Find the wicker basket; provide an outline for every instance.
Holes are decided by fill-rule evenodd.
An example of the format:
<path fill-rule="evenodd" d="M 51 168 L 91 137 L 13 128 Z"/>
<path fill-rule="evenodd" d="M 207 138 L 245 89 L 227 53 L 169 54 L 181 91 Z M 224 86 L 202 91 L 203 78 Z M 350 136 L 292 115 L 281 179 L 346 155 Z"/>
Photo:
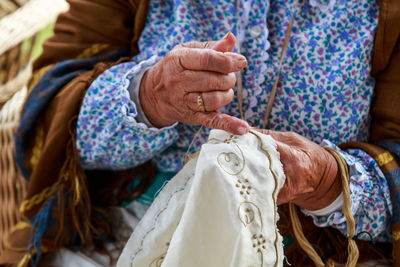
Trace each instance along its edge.
<path fill-rule="evenodd" d="M 30 75 L 29 61 L 31 61 L 33 52 L 40 48 L 43 37 L 43 29 L 54 21 L 59 13 L 67 10 L 68 4 L 63 0 L 1 0 L 0 8 L 8 2 L 13 3 L 15 7 L 26 2 L 24 5 L 12 13 L 3 17 L 0 21 L 0 105 L 6 101 L 26 83 Z"/>
<path fill-rule="evenodd" d="M 58 14 L 68 9 L 68 5 L 65 0 L 0 0 L 0 149 L 0 256 L 4 247 L 3 240 L 9 231 L 20 219 L 19 206 L 26 192 L 27 182 L 23 179 L 15 162 L 15 155 L 14 136 L 19 123 L 21 110 L 27 95 L 27 91 L 26 84 L 31 74 L 31 61 L 37 48 L 41 47 L 42 36 L 41 35 L 43 29 L 54 22 Z"/>
<path fill-rule="evenodd" d="M 0 237 L 4 237 L 12 226 L 18 222 L 20 218 L 19 209 L 18 207 L 21 202 L 26 191 L 27 184 L 21 175 L 14 161 L 15 146 L 14 145 L 14 135 L 18 125 L 21 108 L 25 99 L 27 92 L 26 85 L 22 90 L 18 91 L 5 105 L 0 112 L 0 145 L 1 149 L 0 154 L 0 231 Z M 3 242 L 0 242 L 0 255 L 3 248 Z"/>
<path fill-rule="evenodd" d="M 29 1 L 30 0 L 3 0 L 1 1 L 0 2 L 0 19 L 5 16 L 15 11 Z"/>

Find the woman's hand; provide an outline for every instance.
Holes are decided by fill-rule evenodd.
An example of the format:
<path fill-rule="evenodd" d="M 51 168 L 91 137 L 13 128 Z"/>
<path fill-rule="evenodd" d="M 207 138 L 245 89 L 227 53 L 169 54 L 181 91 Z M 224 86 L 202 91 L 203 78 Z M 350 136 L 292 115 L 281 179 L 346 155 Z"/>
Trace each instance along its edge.
<path fill-rule="evenodd" d="M 322 147 L 302 136 L 293 132 L 280 132 L 269 130 L 263 130 L 259 129 L 260 132 L 270 135 L 275 139 L 286 178 L 285 183 L 278 195 L 278 205 L 290 202 L 308 210 L 317 210 L 325 207 L 332 203 L 340 194 L 342 190 L 342 185 L 338 170 L 337 162 L 333 156 Z"/>
<path fill-rule="evenodd" d="M 155 126 L 160 128 L 178 122 L 194 125 L 203 125 L 210 128 L 222 129 L 240 135 L 247 133 L 250 126 L 244 121 L 228 115 L 220 113 L 216 110 L 232 102 L 234 94 L 233 90 L 236 80 L 234 72 L 239 71 L 248 65 L 244 56 L 232 52 L 236 41 L 234 35 L 230 33 L 220 40 L 215 42 L 192 42 L 179 45 L 170 51 L 165 58 L 146 72 L 141 81 L 139 96 L 143 110 L 150 122 Z M 199 102 L 199 96 L 203 103 L 203 108 Z"/>

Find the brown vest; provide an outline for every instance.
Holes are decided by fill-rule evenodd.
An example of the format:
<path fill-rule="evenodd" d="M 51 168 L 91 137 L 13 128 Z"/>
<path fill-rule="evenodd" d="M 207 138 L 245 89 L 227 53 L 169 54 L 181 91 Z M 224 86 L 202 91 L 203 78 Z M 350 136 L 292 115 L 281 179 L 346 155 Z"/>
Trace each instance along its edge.
<path fill-rule="evenodd" d="M 55 26 L 55 35 L 45 43 L 43 55 L 34 63 L 34 75 L 32 79 L 31 86 L 35 84 L 43 73 L 43 68 L 64 60 L 79 57 L 83 58 L 105 53 L 121 47 L 131 46 L 132 56 L 138 52 L 137 43 L 146 20 L 149 0 L 69 0 L 70 9 L 67 13 L 60 15 Z M 93 70 L 80 75 L 63 88 L 60 92 L 49 104 L 46 110 L 37 121 L 37 129 L 30 139 L 31 146 L 26 152 L 27 158 L 26 167 L 32 174 L 25 201 L 30 201 L 37 195 L 60 180 L 60 170 L 70 170 L 62 163 L 69 157 L 77 157 L 74 145 L 74 129 L 65 124 L 78 115 L 81 101 L 89 85 L 98 75 L 112 64 L 100 64 Z M 400 0 L 381 0 L 380 7 L 378 31 L 376 36 L 372 72 L 376 79 L 376 96 L 372 107 L 373 121 L 371 132 L 371 141 L 391 140 L 400 142 L 400 113 L 398 109 L 400 102 Z M 21 262 L 28 265 L 29 255 L 26 249 L 29 242 L 30 226 L 14 228 L 5 239 L 6 249 L 0 252 L 0 264 L 13 264 Z M 44 198 L 23 215 L 30 217 L 37 212 L 49 198 Z M 81 192 L 90 191 L 90 187 L 82 189 L 87 184 L 82 177 L 68 186 L 75 188 L 77 182 Z M 352 144 L 353 147 L 361 147 L 370 154 L 378 148 L 372 144 Z M 51 250 L 59 248 L 63 243 L 56 244 L 46 244 L 46 249 Z M 47 171 L 52 162 L 61 166 L 53 169 L 51 177 Z M 74 174 L 83 173 L 75 159 Z M 38 143 L 38 135 L 41 139 Z M 70 149 L 68 154 L 68 145 Z"/>

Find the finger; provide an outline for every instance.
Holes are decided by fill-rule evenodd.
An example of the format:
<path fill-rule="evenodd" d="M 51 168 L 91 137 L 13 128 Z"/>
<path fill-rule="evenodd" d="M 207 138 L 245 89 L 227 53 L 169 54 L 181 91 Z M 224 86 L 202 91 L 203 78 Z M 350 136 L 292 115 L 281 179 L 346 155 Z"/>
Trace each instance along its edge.
<path fill-rule="evenodd" d="M 224 91 L 213 91 L 201 93 L 191 93 L 187 94 L 185 100 L 189 108 L 193 111 L 201 111 L 201 107 L 199 105 L 199 96 L 202 98 L 203 106 L 206 112 L 214 111 L 227 105 L 233 100 L 234 93 L 232 89 Z"/>
<path fill-rule="evenodd" d="M 289 132 L 275 131 L 267 129 L 254 129 L 264 134 L 269 135 L 275 140 L 287 144 L 298 144 L 301 142 L 300 135 L 294 132 Z"/>
<path fill-rule="evenodd" d="M 203 42 L 193 41 L 186 43 L 184 43 L 180 45 L 181 47 L 192 48 L 196 48 L 205 49 L 207 48 L 215 50 L 221 52 L 232 52 L 234 48 L 236 41 L 236 37 L 230 32 L 228 32 L 224 37 L 217 41 L 213 41 Z"/>
<path fill-rule="evenodd" d="M 206 71 L 197 71 L 187 70 L 179 74 L 180 85 L 185 92 L 202 92 L 218 90 L 222 90 L 224 91 L 234 87 L 236 82 L 236 77 L 234 73 L 222 74 L 214 72 Z"/>
<path fill-rule="evenodd" d="M 213 111 L 223 107 L 229 104 L 233 99 L 234 95 L 234 91 L 231 89 L 224 91 L 214 91 L 202 93 L 202 96 L 206 112 L 207 111 Z"/>
<path fill-rule="evenodd" d="M 209 41 L 203 42 L 195 41 L 191 41 L 189 42 L 180 44 L 177 48 L 179 47 L 186 48 L 193 48 L 208 49 L 212 49 L 218 41 Z"/>
<path fill-rule="evenodd" d="M 236 41 L 236 37 L 230 32 L 228 32 L 222 39 L 215 42 L 210 45 L 210 48 L 221 52 L 232 52 L 235 46 Z"/>
<path fill-rule="evenodd" d="M 311 166 L 308 164 L 308 160 L 304 161 L 304 152 L 300 149 L 296 149 L 295 146 L 289 145 L 280 141 L 276 141 L 278 151 L 280 155 L 280 160 L 283 166 L 283 170 L 286 177 L 285 182 L 278 195 L 278 205 L 296 200 L 297 201 L 305 196 L 314 191 L 315 188 L 308 178 L 312 176 L 311 170 Z"/>
<path fill-rule="evenodd" d="M 249 125 L 244 121 L 235 117 L 224 114 L 217 112 L 197 112 L 195 117 L 199 123 L 209 128 L 218 129 L 224 130 L 233 134 L 242 135 L 249 131 Z"/>
<path fill-rule="evenodd" d="M 277 204 L 278 206 L 282 204 L 288 203 L 293 199 L 290 196 L 290 195 L 287 188 L 288 187 L 286 181 L 285 183 L 280 190 L 278 194 L 277 200 Z"/>
<path fill-rule="evenodd" d="M 188 48 L 183 48 L 181 49 L 170 51 L 177 56 L 181 65 L 182 69 L 195 70 L 212 71 L 220 73 L 229 73 L 239 71 L 248 65 L 245 57 L 239 54 L 228 52 L 224 53 L 220 52 L 210 49 Z"/>
<path fill-rule="evenodd" d="M 294 162 L 292 158 L 291 159 L 290 147 L 284 143 L 277 141 L 276 140 L 277 148 L 277 149 L 280 155 L 280 160 L 282 163 L 283 170 L 286 177 L 284 185 L 283 185 L 278 194 L 277 201 L 277 205 L 282 205 L 280 204 L 288 203 L 294 199 L 294 197 L 293 186 L 291 176 L 292 178 L 293 172 L 289 165 L 288 167 L 288 162 Z"/>

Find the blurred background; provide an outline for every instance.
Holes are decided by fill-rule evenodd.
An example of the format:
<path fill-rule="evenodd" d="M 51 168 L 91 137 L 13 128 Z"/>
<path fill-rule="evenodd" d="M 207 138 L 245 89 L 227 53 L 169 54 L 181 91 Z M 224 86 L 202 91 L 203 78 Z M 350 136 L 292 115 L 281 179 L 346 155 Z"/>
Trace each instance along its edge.
<path fill-rule="evenodd" d="M 68 6 L 65 0 L 1 0 L 0 3 L 0 95 L 0 103 L 5 101 L 19 89 L 14 86 L 8 85 L 12 82 L 21 84 L 29 75 L 30 62 L 35 59 L 40 55 L 43 41 L 47 39 L 52 33 L 54 22 L 58 14 L 67 10 Z M 19 80 L 15 80 L 18 76 Z"/>
<path fill-rule="evenodd" d="M 41 54 L 43 42 L 52 35 L 53 26 L 58 14 L 69 9 L 65 0 L 0 0 L 0 237 L 5 237 L 10 229 L 19 219 L 18 207 L 26 190 L 26 182 L 21 176 L 14 160 L 14 135 L 18 125 L 23 104 L 28 92 L 27 84 L 31 75 L 31 63 Z M 4 245 L 0 238 L 0 252 Z"/>

